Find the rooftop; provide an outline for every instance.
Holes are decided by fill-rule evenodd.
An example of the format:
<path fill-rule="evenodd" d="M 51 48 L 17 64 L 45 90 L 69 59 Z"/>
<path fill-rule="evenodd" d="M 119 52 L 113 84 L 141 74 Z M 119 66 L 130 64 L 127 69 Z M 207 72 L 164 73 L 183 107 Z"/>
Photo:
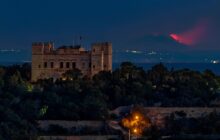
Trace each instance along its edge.
<path fill-rule="evenodd" d="M 72 46 L 74 45 L 68 46 L 64 45 L 56 49 L 77 49 L 84 48 L 80 45 L 78 45 Z"/>

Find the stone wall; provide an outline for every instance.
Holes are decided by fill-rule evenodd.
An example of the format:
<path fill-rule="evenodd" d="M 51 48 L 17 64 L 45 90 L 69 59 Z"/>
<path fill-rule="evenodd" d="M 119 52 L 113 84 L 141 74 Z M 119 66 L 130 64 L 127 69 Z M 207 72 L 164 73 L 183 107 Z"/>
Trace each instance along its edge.
<path fill-rule="evenodd" d="M 105 122 L 101 121 L 71 121 L 55 120 L 47 120 L 43 121 L 38 121 L 39 127 L 40 128 L 44 130 L 48 130 L 49 126 L 52 125 L 57 125 L 67 129 L 74 128 L 72 127 L 76 128 L 80 128 L 87 127 L 93 129 L 98 129 L 102 128 L 103 125 L 104 127 Z"/>
<path fill-rule="evenodd" d="M 208 115 L 213 112 L 216 112 L 220 114 L 220 107 L 145 107 L 144 110 L 145 110 L 145 114 L 151 121 L 151 123 L 161 126 L 164 124 L 164 119 L 169 116 L 173 113 L 177 115 L 174 116 L 177 118 L 182 116 L 178 116 L 179 113 L 181 113 L 185 115 L 184 117 L 190 118 L 194 118 L 203 117 Z M 119 117 L 120 117 L 121 114 L 125 114 L 125 112 L 129 112 L 129 110 L 133 107 L 129 106 L 121 106 L 123 107 L 118 107 L 117 109 L 110 111 L 110 114 L 114 114 Z"/>
<path fill-rule="evenodd" d="M 166 117 L 169 116 L 173 113 L 174 113 L 176 118 L 180 117 L 193 118 L 197 118 L 206 116 L 213 112 L 219 113 L 220 115 L 220 108 L 212 108 L 192 107 L 170 107 L 172 108 L 166 107 L 146 107 L 145 110 L 146 116 L 150 119 L 151 123 L 156 125 L 160 127 L 163 127 L 165 123 L 164 122 Z M 74 128 L 85 128 L 83 127 L 89 128 L 93 130 L 99 130 L 103 128 L 103 126 L 108 125 L 112 128 L 115 129 L 115 128 L 119 128 L 118 122 L 116 121 L 107 120 L 106 122 L 104 121 L 69 121 L 51 120 L 47 120 L 45 121 L 38 121 L 39 125 L 40 128 L 44 130 L 48 130 L 49 126 L 52 125 L 58 125 L 62 127 L 67 129 Z M 115 113 L 117 115 L 121 114 L 119 113 L 125 111 L 125 108 L 127 111 L 127 107 L 121 107 L 113 111 L 111 111 L 111 113 Z M 116 123 L 113 128 L 113 126 L 111 126 L 112 122 L 116 122 Z M 179 114 L 184 114 L 184 116 L 178 115 Z"/>
<path fill-rule="evenodd" d="M 165 117 L 167 117 L 171 115 L 171 113 L 174 113 L 176 118 L 180 117 L 182 116 L 178 116 L 178 113 L 182 113 L 186 116 L 183 117 L 190 118 L 197 118 L 206 116 L 213 112 L 220 113 L 220 108 L 202 107 L 146 107 L 145 110 L 146 116 L 150 119 L 152 123 L 161 126 L 165 123 L 164 122 Z"/>
<path fill-rule="evenodd" d="M 186 113 L 186 117 L 191 118 L 196 118 L 205 116 L 211 113 L 212 112 L 217 111 L 215 112 L 220 113 L 220 108 L 208 107 L 146 107 L 145 110 L 147 115 L 151 116 L 151 117 L 159 115 L 164 116 L 168 116 L 172 113 L 174 112 L 178 112 L 182 111 Z"/>
<path fill-rule="evenodd" d="M 100 136 L 39 136 L 38 140 L 111 140 L 109 139 L 114 140 L 112 139 L 116 140 L 119 140 L 120 138 L 119 136 L 115 135 L 104 135 Z"/>

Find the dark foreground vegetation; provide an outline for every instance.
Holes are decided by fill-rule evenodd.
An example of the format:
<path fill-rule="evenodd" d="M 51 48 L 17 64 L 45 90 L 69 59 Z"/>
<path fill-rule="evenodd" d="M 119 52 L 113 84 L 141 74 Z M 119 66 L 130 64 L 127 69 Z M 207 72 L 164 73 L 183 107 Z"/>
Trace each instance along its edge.
<path fill-rule="evenodd" d="M 61 79 L 54 81 L 51 79 L 40 80 L 35 83 L 30 83 L 30 78 L 31 72 L 29 63 L 21 66 L 0 67 L 0 139 L 4 139 L 9 140 L 19 136 L 37 135 L 36 120 L 40 119 L 61 120 L 103 120 L 111 118 L 107 112 L 120 106 L 124 106 L 134 104 L 140 104 L 144 106 L 183 107 L 199 107 L 218 106 L 218 104 L 213 104 L 213 101 L 217 101 L 219 97 L 220 77 L 208 70 L 201 73 L 187 69 L 177 70 L 173 69 L 169 70 L 162 64 L 155 65 L 152 69 L 147 71 L 128 62 L 123 62 L 120 67 L 112 72 L 100 72 L 91 79 L 82 76 L 79 70 L 73 70 L 69 71 L 64 74 L 65 80 Z M 216 124 L 215 122 L 209 122 L 204 118 L 203 123 L 213 123 L 217 125 L 216 127 L 220 128 L 220 124 Z M 216 115 L 216 117 L 220 119 L 220 116 Z M 206 128 L 200 131 L 202 132 L 206 130 Z M 219 130 L 214 130 L 220 133 Z M 182 128 L 179 132 L 183 131 Z"/>

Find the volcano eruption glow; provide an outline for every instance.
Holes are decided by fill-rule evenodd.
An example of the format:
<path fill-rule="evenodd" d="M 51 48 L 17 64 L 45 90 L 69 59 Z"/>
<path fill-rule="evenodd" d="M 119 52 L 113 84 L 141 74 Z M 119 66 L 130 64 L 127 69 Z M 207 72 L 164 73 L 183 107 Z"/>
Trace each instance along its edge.
<path fill-rule="evenodd" d="M 198 44 L 205 36 L 207 32 L 207 23 L 203 22 L 198 24 L 195 27 L 189 30 L 178 34 L 172 33 L 170 35 L 171 38 L 176 41 L 180 43 L 185 45 L 192 46 Z"/>

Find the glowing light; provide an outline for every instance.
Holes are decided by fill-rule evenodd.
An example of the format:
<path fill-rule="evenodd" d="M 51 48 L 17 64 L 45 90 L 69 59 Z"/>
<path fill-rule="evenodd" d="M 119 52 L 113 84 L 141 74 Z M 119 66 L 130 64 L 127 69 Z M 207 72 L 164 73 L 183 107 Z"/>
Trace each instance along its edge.
<path fill-rule="evenodd" d="M 177 34 L 170 34 L 170 37 L 177 41 L 179 41 L 180 40 Z"/>
<path fill-rule="evenodd" d="M 122 119 L 122 125 L 127 128 L 135 135 L 141 135 L 145 129 L 149 128 L 151 126 L 150 121 L 144 114 L 138 111 L 134 111 L 136 112 L 133 112 L 128 116 L 127 117 Z"/>
<path fill-rule="evenodd" d="M 158 54 L 156 52 L 152 51 L 147 54 L 149 55 L 153 55 Z"/>
<path fill-rule="evenodd" d="M 170 34 L 170 37 L 176 41 L 182 44 L 189 45 L 193 45 L 194 43 L 193 42 L 193 38 L 190 38 L 186 37 L 176 34 Z"/>
<path fill-rule="evenodd" d="M 220 63 L 219 62 L 219 60 L 211 60 L 211 63 L 216 64 Z"/>
<path fill-rule="evenodd" d="M 124 52 L 128 53 L 141 54 L 142 52 L 143 51 L 131 50 L 127 50 Z"/>
<path fill-rule="evenodd" d="M 135 133 L 139 132 L 138 131 L 136 128 L 132 131 Z"/>
<path fill-rule="evenodd" d="M 33 85 L 29 84 L 28 83 L 26 87 L 28 92 L 32 92 L 33 90 Z"/>
<path fill-rule="evenodd" d="M 0 49 L 0 52 L 20 52 L 20 50 L 12 49 Z"/>
<path fill-rule="evenodd" d="M 207 33 L 208 26 L 207 22 L 201 22 L 197 24 L 196 25 L 196 26 L 186 31 L 182 32 L 178 34 L 174 33 L 171 33 L 169 36 L 174 40 L 182 44 L 189 45 L 187 46 L 192 46 L 197 44 L 201 41 L 203 40 Z"/>

